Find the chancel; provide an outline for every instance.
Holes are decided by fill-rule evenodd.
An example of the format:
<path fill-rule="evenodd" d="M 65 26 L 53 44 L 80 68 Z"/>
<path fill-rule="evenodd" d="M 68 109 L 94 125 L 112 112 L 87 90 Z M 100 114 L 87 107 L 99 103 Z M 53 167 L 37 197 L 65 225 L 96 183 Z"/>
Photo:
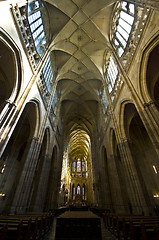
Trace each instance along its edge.
<path fill-rule="evenodd" d="M 117 0 L 0 0 L 0 239 L 15 239 L 19 240 L 38 239 L 56 240 L 69 239 L 93 240 L 108 239 L 130 239 L 155 240 L 159 239 L 159 23 L 159 0 L 129 0 L 125 1 Z"/>

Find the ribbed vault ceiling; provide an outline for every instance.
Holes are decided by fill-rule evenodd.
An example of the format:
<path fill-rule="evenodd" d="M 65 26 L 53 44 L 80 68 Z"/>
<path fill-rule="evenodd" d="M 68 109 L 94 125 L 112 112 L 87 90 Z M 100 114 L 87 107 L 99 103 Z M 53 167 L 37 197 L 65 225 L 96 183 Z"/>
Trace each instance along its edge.
<path fill-rule="evenodd" d="M 57 81 L 58 79 L 57 89 L 61 96 L 61 108 L 60 112 L 65 132 L 69 133 L 70 145 L 70 149 L 72 156 L 76 156 L 77 153 L 87 156 L 89 137 L 91 134 L 98 117 L 99 93 L 102 88 L 102 73 L 103 57 L 106 47 L 109 43 L 109 30 L 111 15 L 115 0 L 46 0 L 46 6 L 49 14 L 50 24 L 50 32 L 51 40 L 50 51 L 54 52 L 58 70 Z"/>

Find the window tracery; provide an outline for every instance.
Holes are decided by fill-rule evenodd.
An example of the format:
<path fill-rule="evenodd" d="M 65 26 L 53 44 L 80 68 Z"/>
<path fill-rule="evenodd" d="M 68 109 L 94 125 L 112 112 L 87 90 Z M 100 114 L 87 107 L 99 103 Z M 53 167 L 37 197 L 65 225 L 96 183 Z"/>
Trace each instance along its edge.
<path fill-rule="evenodd" d="M 38 84 L 41 91 L 41 93 L 43 97 L 46 108 L 47 107 L 51 96 L 51 92 L 53 88 L 55 76 L 54 56 L 53 54 L 51 55 L 49 55 L 46 61 L 44 66 L 43 67 L 41 72 L 40 77 L 38 80 Z M 54 96 L 56 95 L 55 92 L 53 98 L 52 102 L 54 102 Z M 55 91 L 56 93 L 56 90 Z"/>
<path fill-rule="evenodd" d="M 110 41 L 117 54 L 117 55 L 120 59 L 120 61 L 125 69 L 126 70 L 128 69 L 130 65 L 140 39 L 143 31 L 146 25 L 150 12 L 150 8 L 143 4 L 139 5 L 139 4 L 132 3 L 125 1 L 118 1 L 115 6 L 112 15 L 112 21 L 110 31 Z"/>
<path fill-rule="evenodd" d="M 53 79 L 54 76 L 53 67 L 52 65 L 50 56 L 49 56 L 47 61 L 42 71 L 43 77 L 45 81 L 46 85 L 47 88 L 49 92 L 51 92 Z"/>
<path fill-rule="evenodd" d="M 45 27 L 47 27 L 47 24 L 44 25 L 43 22 L 44 21 L 43 14 L 46 15 L 45 13 L 45 9 L 43 3 L 40 1 L 34 1 L 28 4 L 28 20 L 30 28 L 36 49 L 39 55 L 41 56 L 43 55 L 45 50 L 46 50 L 46 46 L 47 42 L 46 38 Z"/>
<path fill-rule="evenodd" d="M 113 35 L 112 40 L 113 45 L 116 50 L 119 57 L 121 57 L 124 52 L 125 48 L 126 48 L 130 33 L 134 22 L 135 8 L 134 4 L 126 2 L 127 1 L 122 1 L 117 5 L 116 10 L 113 18 L 112 35 Z"/>
<path fill-rule="evenodd" d="M 77 160 L 75 158 L 74 161 L 72 163 L 72 177 L 86 177 L 86 163 L 84 159 L 81 160 L 79 157 Z"/>
<path fill-rule="evenodd" d="M 123 83 L 123 78 L 119 70 L 116 62 L 113 55 L 112 51 L 108 49 L 106 49 L 104 57 L 103 72 L 104 77 L 106 84 L 106 93 L 105 91 L 106 99 L 108 94 L 112 103 L 115 103 L 119 95 L 119 93 L 122 87 Z M 108 101 L 107 103 L 107 107 L 105 113 L 109 112 L 108 111 Z M 103 93 L 104 95 L 104 90 Z"/>
<path fill-rule="evenodd" d="M 116 64 L 111 54 L 109 58 L 106 62 L 104 75 L 105 79 L 105 81 L 106 81 L 109 94 L 111 93 L 114 87 L 116 81 L 118 77 L 119 72 Z"/>
<path fill-rule="evenodd" d="M 47 13 L 44 5 L 42 0 L 36 0 L 19 7 L 18 8 L 18 4 L 17 4 L 12 8 L 14 17 L 18 26 L 25 45 L 26 51 L 30 61 L 30 63 L 34 71 L 38 70 L 37 69 L 37 66 L 40 60 L 40 56 L 41 58 L 45 52 L 47 47 L 49 43 L 49 28 L 48 24 L 49 22 Z"/>

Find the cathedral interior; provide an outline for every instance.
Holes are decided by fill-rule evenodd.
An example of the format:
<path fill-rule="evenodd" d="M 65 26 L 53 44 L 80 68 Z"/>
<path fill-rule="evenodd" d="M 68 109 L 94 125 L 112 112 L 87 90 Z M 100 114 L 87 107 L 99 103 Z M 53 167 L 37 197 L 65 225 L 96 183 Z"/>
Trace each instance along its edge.
<path fill-rule="evenodd" d="M 69 207 L 90 207 L 114 214 L 149 216 L 159 217 L 159 0 L 129 0 L 125 1 L 109 0 L 0 0 L 0 216 L 33 213 L 52 212 Z"/>

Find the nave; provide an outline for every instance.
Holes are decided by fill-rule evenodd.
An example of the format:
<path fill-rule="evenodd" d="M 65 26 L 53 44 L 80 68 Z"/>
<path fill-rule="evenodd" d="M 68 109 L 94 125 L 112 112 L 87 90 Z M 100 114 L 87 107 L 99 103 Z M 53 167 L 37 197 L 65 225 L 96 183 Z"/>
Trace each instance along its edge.
<path fill-rule="evenodd" d="M 50 237 L 56 239 L 95 239 L 113 238 L 121 240 L 158 240 L 159 192 L 159 40 L 159 0 L 23 0 L 0 0 L 0 235 L 0 239 L 41 240 Z"/>

